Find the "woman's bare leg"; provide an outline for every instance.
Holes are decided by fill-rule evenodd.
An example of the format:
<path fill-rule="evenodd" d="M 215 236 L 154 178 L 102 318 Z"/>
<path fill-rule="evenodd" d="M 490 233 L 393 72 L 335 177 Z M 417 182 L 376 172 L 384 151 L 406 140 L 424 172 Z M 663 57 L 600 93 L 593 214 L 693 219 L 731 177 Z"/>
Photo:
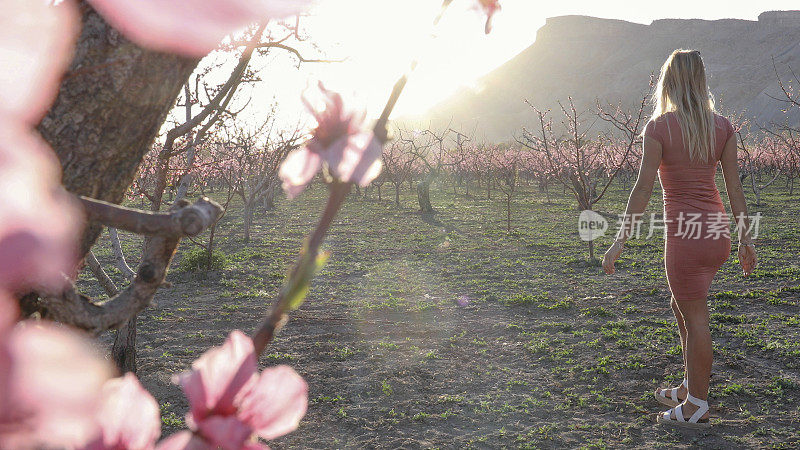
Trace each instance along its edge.
<path fill-rule="evenodd" d="M 687 366 L 686 356 L 687 338 L 687 334 L 685 321 L 674 296 L 671 296 L 671 300 L 670 305 L 677 322 L 682 352 L 683 364 L 684 370 Z M 687 388 L 681 384 L 678 391 L 679 398 L 686 398 Z M 684 377 L 688 376 L 686 371 Z"/>
<path fill-rule="evenodd" d="M 684 348 L 686 367 L 686 373 L 689 385 L 689 392 L 695 397 L 702 400 L 706 400 L 708 396 L 709 383 L 713 359 L 712 344 L 709 327 L 709 313 L 706 299 L 694 301 L 677 301 L 677 307 L 684 320 L 686 332 L 686 341 Z M 698 408 L 689 402 L 684 402 L 683 411 L 687 418 Z"/>

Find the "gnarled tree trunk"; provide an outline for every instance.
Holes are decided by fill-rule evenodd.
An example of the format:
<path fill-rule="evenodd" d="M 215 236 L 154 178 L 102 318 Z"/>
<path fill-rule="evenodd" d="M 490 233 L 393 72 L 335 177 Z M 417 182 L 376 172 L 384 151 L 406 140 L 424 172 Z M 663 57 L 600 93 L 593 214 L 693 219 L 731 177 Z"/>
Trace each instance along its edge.
<path fill-rule="evenodd" d="M 143 157 L 150 147 L 182 87 L 199 61 L 143 49 L 128 41 L 109 25 L 85 1 L 79 1 L 82 25 L 73 60 L 63 78 L 57 98 L 38 128 L 45 140 L 49 142 L 59 159 L 63 168 L 62 183 L 69 192 L 117 204 L 121 203 L 136 174 Z M 112 352 L 121 369 L 135 371 L 135 315 L 120 331 Z M 79 239 L 80 258 L 88 254 L 103 228 L 100 224 L 90 224 Z"/>
<path fill-rule="evenodd" d="M 82 28 L 76 45 L 74 58 L 63 80 L 56 100 L 39 126 L 40 133 L 50 144 L 61 162 L 63 170 L 63 184 L 70 192 L 118 204 L 122 201 L 144 156 L 157 134 L 183 85 L 198 63 L 198 59 L 190 59 L 143 49 L 128 41 L 109 25 L 85 2 L 80 1 Z M 86 228 L 80 240 L 80 256 L 85 256 L 100 234 L 102 226 L 92 225 Z"/>

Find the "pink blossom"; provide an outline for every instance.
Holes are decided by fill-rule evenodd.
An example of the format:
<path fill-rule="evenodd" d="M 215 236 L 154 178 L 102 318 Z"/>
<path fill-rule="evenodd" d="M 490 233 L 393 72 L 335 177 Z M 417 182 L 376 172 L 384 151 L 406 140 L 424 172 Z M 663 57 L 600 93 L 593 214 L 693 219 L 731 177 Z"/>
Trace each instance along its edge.
<path fill-rule="evenodd" d="M 101 431 L 99 436 L 87 446 L 87 450 L 147 450 L 152 449 L 161 432 L 159 406 L 155 399 L 142 387 L 135 375 L 127 373 L 122 377 L 109 380 L 104 384 L 102 391 L 102 404 L 98 416 Z"/>
<path fill-rule="evenodd" d="M 17 0 L 5 0 L 3 4 L 3 13 L 0 17 L 0 59 L 3 63 L 3 69 L 0 73 L 0 121 L 12 120 L 30 124 L 37 122 L 49 107 L 57 92 L 61 76 L 71 57 L 71 50 L 77 31 L 77 19 L 71 2 L 65 2 L 55 7 L 45 1 Z"/>
<path fill-rule="evenodd" d="M 0 289 L 13 290 L 35 287 L 58 287 L 63 281 L 62 272 L 69 272 L 74 264 L 73 256 L 74 239 L 77 233 L 76 213 L 59 184 L 60 167 L 52 152 L 31 128 L 43 115 L 57 92 L 61 75 L 70 58 L 70 49 L 74 41 L 77 19 L 71 2 L 54 6 L 43 1 L 9 0 L 0 19 L 0 54 L 5 68 L 0 73 L 0 207 Z"/>
<path fill-rule="evenodd" d="M 314 109 L 304 97 L 305 105 L 315 118 L 317 125 L 310 140 L 304 146 L 289 153 L 280 168 L 279 175 L 283 181 L 283 188 L 291 199 L 304 190 L 325 164 L 333 177 L 340 181 L 356 183 L 362 186 L 366 186 L 379 175 L 382 167 L 381 156 L 383 145 L 375 135 L 364 127 L 364 114 L 347 111 L 340 94 L 327 90 L 320 82 L 319 87 L 325 97 L 325 108 L 321 110 Z"/>
<path fill-rule="evenodd" d="M 33 131 L 24 126 L 0 119 L 0 211 L 0 288 L 11 290 L 34 287 L 57 288 L 66 281 L 61 273 L 73 271 L 77 231 L 78 227 L 77 214 L 71 198 L 59 185 L 59 165 L 51 151 Z"/>
<path fill-rule="evenodd" d="M 500 5 L 499 0 L 477 0 L 480 8 L 482 8 L 487 17 L 485 28 L 485 33 L 487 34 L 491 32 L 492 26 L 491 22 L 493 17 L 495 13 L 501 9 Z"/>
<path fill-rule="evenodd" d="M 185 432 L 172 436 L 159 445 L 159 450 L 183 448 L 204 448 L 203 443 L 228 449 L 240 449 L 255 445 L 254 437 L 259 436 L 265 439 L 272 439 L 294 430 L 305 413 L 307 405 L 307 384 L 294 370 L 287 366 L 268 368 L 259 375 L 252 340 L 240 331 L 234 330 L 222 346 L 211 349 L 193 363 L 192 370 L 177 377 L 190 403 L 190 411 L 186 419 L 193 433 Z"/>
<path fill-rule="evenodd" d="M 116 28 L 133 41 L 143 46 L 158 50 L 194 56 L 203 56 L 216 47 L 225 36 L 240 29 L 253 22 L 271 19 L 279 19 L 298 14 L 309 8 L 312 2 L 307 0 L 131 0 L 88 0 L 92 5 Z"/>
<path fill-rule="evenodd" d="M 0 448 L 70 447 L 82 445 L 97 432 L 96 416 L 100 403 L 100 390 L 111 373 L 111 369 L 100 356 L 91 351 L 91 344 L 65 328 L 45 322 L 24 321 L 14 326 L 8 317 L 17 317 L 16 308 L 11 298 L 0 292 L 0 313 L 4 319 L 0 323 Z"/>

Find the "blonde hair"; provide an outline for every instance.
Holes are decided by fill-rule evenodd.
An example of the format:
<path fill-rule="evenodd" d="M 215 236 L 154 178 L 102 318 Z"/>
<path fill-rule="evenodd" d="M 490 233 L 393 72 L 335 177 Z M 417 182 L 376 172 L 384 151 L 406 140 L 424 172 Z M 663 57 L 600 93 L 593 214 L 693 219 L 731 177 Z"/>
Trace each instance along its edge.
<path fill-rule="evenodd" d="M 715 145 L 715 112 L 714 100 L 708 89 L 704 64 L 699 51 L 679 49 L 672 52 L 663 65 L 653 97 L 655 106 L 651 120 L 654 120 L 668 112 L 674 113 L 680 126 L 684 142 L 688 149 L 690 160 L 708 162 L 713 156 Z"/>

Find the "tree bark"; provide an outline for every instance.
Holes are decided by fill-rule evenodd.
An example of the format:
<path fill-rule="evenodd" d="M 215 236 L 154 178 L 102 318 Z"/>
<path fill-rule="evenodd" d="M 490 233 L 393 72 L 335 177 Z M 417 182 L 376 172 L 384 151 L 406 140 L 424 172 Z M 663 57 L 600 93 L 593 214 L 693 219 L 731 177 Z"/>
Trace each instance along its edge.
<path fill-rule="evenodd" d="M 117 331 L 111 352 L 112 359 L 121 373 L 131 372 L 135 374 L 137 369 L 136 362 L 136 348 L 135 344 L 136 336 L 136 317 L 135 315 L 130 318 L 128 322 Z M 120 292 L 114 283 L 105 272 L 93 253 L 90 251 L 87 256 L 86 261 L 91 270 L 109 297 L 114 297 Z"/>
<path fill-rule="evenodd" d="M 148 150 L 175 101 L 180 89 L 200 61 L 143 49 L 130 42 L 113 29 L 84 1 L 79 1 L 82 29 L 76 45 L 74 58 L 62 81 L 57 98 L 39 126 L 39 131 L 52 147 L 63 167 L 62 183 L 69 192 L 119 204 L 133 180 L 144 155 Z M 101 224 L 90 224 L 84 231 L 80 239 L 80 258 L 86 255 L 102 230 Z"/>
<path fill-rule="evenodd" d="M 250 239 L 251 230 L 253 215 L 253 209 L 255 205 L 253 205 L 248 202 L 244 206 L 244 243 L 249 243 Z"/>
<path fill-rule="evenodd" d="M 433 213 L 434 210 L 430 201 L 430 186 L 431 182 L 426 178 L 418 183 L 417 188 L 418 202 L 420 207 L 420 211 L 424 213 Z"/>
<path fill-rule="evenodd" d="M 112 348 L 111 353 L 112 358 L 121 373 L 131 372 L 135 374 L 137 370 L 136 357 L 136 332 L 137 316 L 133 315 L 124 326 L 118 329 Z"/>

